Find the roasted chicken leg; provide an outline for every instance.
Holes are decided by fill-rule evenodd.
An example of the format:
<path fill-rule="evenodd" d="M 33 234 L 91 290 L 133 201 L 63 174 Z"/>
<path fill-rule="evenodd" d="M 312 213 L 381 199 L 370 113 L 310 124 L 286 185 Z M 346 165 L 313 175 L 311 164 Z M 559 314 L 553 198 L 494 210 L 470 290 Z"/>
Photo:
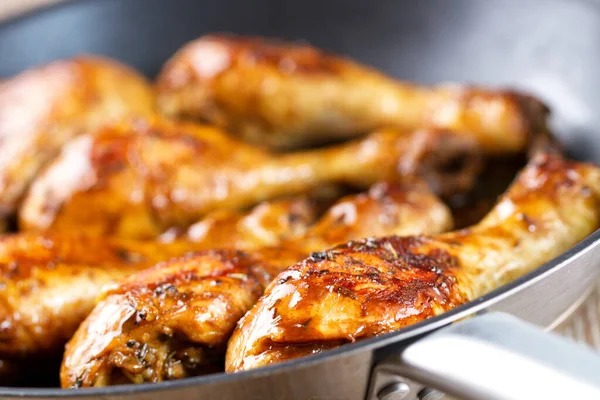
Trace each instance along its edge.
<path fill-rule="evenodd" d="M 177 242 L 168 244 L 146 243 L 121 240 L 117 241 L 76 235 L 28 234 L 16 234 L 0 238 L 0 357 L 5 358 L 39 355 L 60 351 L 60 347 L 66 342 L 93 307 L 96 298 L 102 286 L 166 259 L 183 254 L 194 249 L 193 244 Z"/>
<path fill-rule="evenodd" d="M 102 286 L 163 261 L 188 252 L 220 247 L 236 246 L 248 249 L 275 244 L 305 234 L 316 218 L 313 204 L 304 197 L 260 204 L 245 214 L 238 212 L 212 214 L 202 221 L 182 239 L 172 240 L 167 243 L 108 239 L 72 234 L 18 234 L 0 237 L 0 357 L 44 356 L 62 351 L 62 346 L 72 335 L 79 324 L 91 310 Z M 199 231 L 201 226 L 206 227 L 207 236 L 202 236 Z M 388 198 L 393 200 L 397 198 L 390 194 Z"/>
<path fill-rule="evenodd" d="M 203 36 L 184 46 L 164 67 L 157 80 L 158 107 L 167 115 L 208 121 L 238 134 L 247 141 L 275 148 L 286 149 L 350 137 L 387 126 L 407 130 L 434 127 L 450 129 L 477 139 L 485 152 L 499 154 L 524 151 L 530 133 L 535 133 L 544 126 L 547 109 L 538 101 L 522 94 L 458 86 L 421 87 L 402 82 L 346 59 L 330 55 L 309 46 L 233 36 Z"/>
<path fill-rule="evenodd" d="M 13 78 L 0 82 L 0 219 L 15 212 L 19 201 L 33 179 L 43 166 L 54 158 L 67 141 L 84 132 L 94 130 L 105 123 L 128 116 L 148 117 L 154 110 L 154 100 L 151 86 L 136 72 L 121 64 L 107 59 L 86 56 L 57 62 L 22 73 Z"/>
<path fill-rule="evenodd" d="M 61 371 L 62 387 L 102 386 L 130 382 L 153 382 L 184 377 L 221 369 L 226 343 L 237 322 L 254 304 L 271 278 L 287 266 L 293 264 L 313 251 L 321 250 L 339 242 L 376 234 L 436 232 L 447 231 L 451 226 L 451 215 L 448 209 L 429 192 L 425 184 L 378 184 L 369 193 L 345 198 L 329 210 L 306 235 L 306 239 L 299 238 L 276 247 L 263 248 L 247 253 L 236 250 L 211 250 L 171 261 L 134 275 L 104 290 L 103 298 L 80 327 L 67 347 Z"/>
<path fill-rule="evenodd" d="M 369 222 L 381 218 L 383 225 L 371 227 L 372 231 L 395 232 L 415 226 L 413 232 L 424 228 L 434 231 L 449 230 L 452 222 L 449 211 L 424 185 L 415 182 L 401 186 L 397 184 L 378 184 L 367 193 L 345 198 L 327 212 L 314 227 L 310 227 L 313 216 L 309 205 L 302 200 L 291 200 L 259 205 L 244 216 L 234 215 L 231 220 L 221 219 L 221 223 L 211 226 L 216 216 L 212 215 L 196 225 L 209 225 L 210 236 L 202 236 L 197 230 L 188 232 L 187 240 L 177 240 L 167 243 L 112 239 L 69 234 L 19 234 L 0 237 L 0 357 L 16 357 L 57 351 L 93 307 L 94 301 L 102 286 L 159 262 L 192 251 L 205 250 L 219 246 L 251 249 L 280 242 L 286 242 L 288 247 L 293 247 L 296 242 L 293 238 L 306 236 L 309 229 L 312 242 L 316 242 L 318 231 L 324 229 L 327 220 L 331 220 L 332 229 L 337 229 L 339 241 L 369 232 Z M 345 218 L 340 206 L 350 214 Z M 290 262 L 302 259 L 303 253 Z"/>
<path fill-rule="evenodd" d="M 600 169 L 593 165 L 567 161 L 556 155 L 540 154 L 532 161 L 489 215 L 472 228 L 435 236 L 389 237 L 356 241 L 316 254 L 284 271 L 269 285 L 264 295 L 238 325 L 228 345 L 226 364 L 226 372 L 246 370 L 319 352 L 350 342 L 392 331 L 436 315 L 476 298 L 532 270 L 562 253 L 593 232 L 600 226 Z"/>
<path fill-rule="evenodd" d="M 182 239 L 204 244 L 209 248 L 215 248 L 230 247 L 238 249 L 249 249 L 267 246 L 274 246 L 284 241 L 305 236 L 310 226 L 314 224 L 317 217 L 318 208 L 315 200 L 304 196 L 296 198 L 290 198 L 263 202 L 246 212 L 238 210 L 218 210 L 210 213 L 184 231 L 173 229 L 163 233 L 160 237 L 161 242 L 169 242 L 173 240 Z"/>
<path fill-rule="evenodd" d="M 142 239 L 153 238 L 171 227 L 186 227 L 216 209 L 240 209 L 261 201 L 285 195 L 299 194 L 325 184 L 339 182 L 367 187 L 379 181 L 417 174 L 425 178 L 436 192 L 451 193 L 471 187 L 479 169 L 479 151 L 473 140 L 444 131 L 428 130 L 407 134 L 387 130 L 374 133 L 361 140 L 323 149 L 280 155 L 267 152 L 256 147 L 239 142 L 214 128 L 156 120 L 150 124 L 139 123 L 118 125 L 105 130 L 94 136 L 82 136 L 66 146 L 62 154 L 34 183 L 20 211 L 20 227 L 25 230 L 36 231 L 70 232 L 75 228 L 84 233 Z"/>

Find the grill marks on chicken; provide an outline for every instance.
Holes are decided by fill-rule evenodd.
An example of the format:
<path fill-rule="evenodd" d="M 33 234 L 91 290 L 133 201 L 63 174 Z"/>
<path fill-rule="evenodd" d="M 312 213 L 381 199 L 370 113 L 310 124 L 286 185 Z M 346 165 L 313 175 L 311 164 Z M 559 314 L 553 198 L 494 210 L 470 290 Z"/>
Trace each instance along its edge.
<path fill-rule="evenodd" d="M 480 296 L 536 268 L 567 250 L 600 227 L 600 169 L 592 165 L 566 161 L 559 156 L 546 154 L 536 156 L 488 216 L 472 228 L 430 237 L 389 237 L 351 242 L 309 258 L 285 270 L 269 285 L 264 295 L 238 325 L 228 345 L 225 371 L 232 372 L 250 369 L 318 352 L 350 342 L 392 331 L 436 315 Z"/>
<path fill-rule="evenodd" d="M 55 62 L 39 68 L 30 70 L 0 83 L 0 219 L 13 214 L 30 183 L 41 169 L 57 155 L 63 145 L 72 138 L 84 132 L 93 130 L 110 121 L 133 116 L 150 116 L 154 110 L 154 100 L 151 86 L 138 73 L 115 61 L 94 57 L 79 57 L 73 59 Z"/>
<path fill-rule="evenodd" d="M 376 132 L 361 140 L 323 149 L 287 154 L 274 154 L 237 141 L 214 128 L 181 123 L 177 124 L 158 119 L 151 123 L 124 124 L 105 129 L 97 135 L 80 137 L 67 146 L 60 157 L 35 181 L 21 209 L 20 226 L 25 230 L 65 232 L 77 227 L 80 232 L 96 235 L 112 235 L 131 238 L 153 238 L 171 227 L 186 227 L 212 211 L 244 208 L 264 200 L 286 195 L 300 194 L 325 184 L 341 182 L 360 187 L 367 187 L 379 181 L 417 175 L 424 177 L 434 189 L 447 194 L 462 190 L 472 185 L 480 166 L 479 150 L 473 140 L 438 130 L 425 130 L 409 134 L 388 130 Z"/>
<path fill-rule="evenodd" d="M 367 193 L 343 198 L 335 205 L 301 238 L 281 242 L 279 246 L 256 249 L 248 253 L 230 250 L 210 250 L 178 260 L 171 261 L 135 275 L 107 290 L 94 310 L 82 324 L 67 347 L 61 371 L 61 383 L 63 387 L 103 386 L 128 382 L 158 381 L 200 374 L 221 368 L 226 343 L 237 322 L 255 303 L 272 277 L 309 254 L 341 242 L 375 234 L 438 232 L 446 231 L 452 227 L 452 217 L 447 207 L 430 193 L 426 184 L 416 182 L 400 184 L 384 183 L 376 185 Z M 151 316 L 139 318 L 140 313 Z"/>
<path fill-rule="evenodd" d="M 350 60 L 328 54 L 307 45 L 269 41 L 258 38 L 210 35 L 194 40 L 179 50 L 165 66 L 157 81 L 158 107 L 167 115 L 208 121 L 238 134 L 245 140 L 273 148 L 286 149 L 355 136 L 388 126 L 406 130 L 413 130 L 428 126 L 454 130 L 476 139 L 486 152 L 498 154 L 524 151 L 530 134 L 543 128 L 547 109 L 541 102 L 522 94 L 471 87 L 451 86 L 421 87 L 398 81 Z"/>

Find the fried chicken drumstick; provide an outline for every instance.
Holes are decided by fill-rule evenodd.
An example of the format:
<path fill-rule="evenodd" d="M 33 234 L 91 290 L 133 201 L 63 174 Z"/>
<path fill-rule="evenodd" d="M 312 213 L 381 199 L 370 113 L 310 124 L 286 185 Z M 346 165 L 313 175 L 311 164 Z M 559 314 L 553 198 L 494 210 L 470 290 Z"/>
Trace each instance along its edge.
<path fill-rule="evenodd" d="M 97 135 L 80 137 L 65 147 L 61 156 L 35 181 L 21 208 L 20 228 L 31 231 L 70 232 L 76 227 L 79 232 L 94 235 L 111 235 L 128 238 L 145 239 L 154 238 L 171 227 L 186 227 L 216 209 L 240 209 L 277 196 L 299 194 L 329 183 L 345 183 L 360 187 L 367 187 L 379 181 L 414 175 L 424 177 L 436 192 L 451 193 L 469 188 L 473 183 L 480 166 L 479 150 L 473 140 L 440 130 L 423 130 L 408 134 L 390 130 L 376 132 L 361 140 L 327 148 L 289 154 L 274 154 L 236 140 L 214 128 L 157 119 L 151 123 L 126 123 L 105 129 Z"/>
<path fill-rule="evenodd" d="M 170 230 L 161 235 L 160 240 L 164 242 L 169 242 L 173 240 L 188 240 L 207 246 L 206 248 L 217 248 L 228 247 L 246 249 L 277 245 L 281 242 L 304 236 L 310 227 L 315 223 L 318 213 L 317 201 L 306 196 L 262 202 L 248 211 L 234 210 L 217 210 L 210 213 L 184 231 L 177 229 Z"/>
<path fill-rule="evenodd" d="M 52 63 L 45 66 L 27 71 L 0 83 L 0 219 L 14 213 L 19 202 L 31 182 L 44 165 L 53 159 L 67 141 L 84 132 L 95 129 L 108 122 L 130 116 L 150 116 L 154 111 L 154 101 L 152 89 L 145 79 L 129 68 L 115 61 L 102 58 L 86 56 Z"/>
<path fill-rule="evenodd" d="M 33 356 L 60 351 L 60 347 L 66 342 L 93 307 L 101 287 L 163 260 L 184 254 L 194 248 L 192 243 L 172 243 L 168 245 L 148 242 L 121 241 L 76 235 L 34 234 L 21 233 L 0 238 L 0 357 L 4 358 Z"/>
<path fill-rule="evenodd" d="M 212 250 L 170 261 L 134 275 L 104 291 L 103 298 L 79 328 L 67 347 L 61 371 L 62 387 L 103 386 L 124 383 L 153 382 L 199 374 L 223 368 L 225 345 L 238 320 L 252 307 L 272 277 L 289 265 L 293 265 L 313 251 L 318 251 L 337 243 L 372 235 L 430 233 L 451 230 L 452 219 L 448 208 L 428 191 L 427 185 L 417 182 L 408 184 L 378 184 L 367 193 L 342 199 L 334 206 L 306 233 L 305 237 L 283 242 L 279 246 L 260 249 L 247 253 L 237 250 Z"/>
<path fill-rule="evenodd" d="M 62 387 L 84 387 L 160 381 L 219 371 L 236 372 L 314 353 L 400 328 L 461 305 L 530 271 L 569 248 L 600 226 L 600 170 L 595 166 L 564 160 L 545 128 L 548 109 L 539 101 L 524 94 L 463 86 L 422 87 L 397 81 L 360 64 L 309 47 L 259 39 L 212 35 L 188 43 L 165 65 L 153 88 L 132 69 L 106 59 L 86 56 L 52 63 L 0 83 L 0 233 L 17 212 L 20 229 L 30 232 L 0 237 L 0 361 L 0 372 L 32 356 L 55 356 L 68 339 L 60 375 Z M 488 216 L 473 227 L 451 233 L 452 213 L 435 195 L 450 196 L 470 190 L 481 169 L 481 155 L 519 154 L 528 148 L 537 154 Z M 366 193 L 343 198 L 318 219 L 315 203 L 295 196 L 339 184 L 371 189 Z M 285 153 L 274 152 L 328 143 L 328 147 Z M 353 139 L 342 144 L 330 144 L 341 139 Z M 215 126 L 197 125 L 198 120 Z"/>
<path fill-rule="evenodd" d="M 226 368 L 230 373 L 325 350 L 351 341 L 390 331 L 438 314 L 477 297 L 534 269 L 577 243 L 600 225 L 600 170 L 595 166 L 566 161 L 559 156 L 543 154 L 536 157 L 520 175 L 509 191 L 483 221 L 471 228 L 437 236 L 390 237 L 355 241 L 328 251 L 311 253 L 310 257 L 279 274 L 269 285 L 265 294 L 239 324 L 228 344 Z M 103 299 L 81 326 L 67 347 L 61 373 L 62 387 L 99 386 L 129 382 L 158 381 L 209 372 L 236 322 L 259 296 L 266 281 L 296 257 L 302 240 L 296 247 L 290 250 L 284 246 L 251 251 L 210 251 L 155 267 L 136 275 L 105 291 Z M 354 214 L 350 211 L 339 222 Z"/>
<path fill-rule="evenodd" d="M 392 331 L 436 315 L 476 298 L 529 272 L 562 253 L 596 230 L 600 225 L 600 169 L 593 165 L 567 161 L 556 155 L 540 154 L 533 159 L 493 210 L 478 224 L 470 228 L 437 236 L 389 237 L 352 242 L 312 256 L 281 273 L 268 287 L 264 295 L 239 324 L 227 346 L 226 372 L 246 370 L 319 352 L 350 342 Z"/>
<path fill-rule="evenodd" d="M 355 136 L 387 126 L 407 130 L 431 127 L 450 129 L 477 139 L 486 153 L 502 154 L 524 151 L 529 134 L 537 132 L 543 125 L 547 110 L 539 101 L 521 94 L 472 87 L 450 86 L 422 87 L 398 81 L 350 60 L 327 54 L 310 46 L 225 35 L 212 35 L 199 38 L 180 49 L 164 67 L 157 80 L 158 107 L 167 115 L 208 121 L 238 134 L 245 140 L 273 148 L 286 149 Z"/>
<path fill-rule="evenodd" d="M 209 215 L 178 240 L 166 243 L 108 239 L 72 234 L 18 234 L 0 237 L 0 357 L 21 358 L 31 356 L 44 356 L 62 351 L 62 346 L 72 335 L 79 324 L 92 309 L 102 286 L 163 261 L 193 251 L 232 246 L 249 249 L 271 245 L 302 235 L 315 223 L 316 211 L 313 202 L 305 197 L 260 203 L 248 212 L 216 212 Z M 391 202 L 404 198 L 389 192 L 386 198 Z M 424 201 L 434 202 L 435 196 L 424 194 Z M 207 235 L 200 235 L 202 228 Z"/>

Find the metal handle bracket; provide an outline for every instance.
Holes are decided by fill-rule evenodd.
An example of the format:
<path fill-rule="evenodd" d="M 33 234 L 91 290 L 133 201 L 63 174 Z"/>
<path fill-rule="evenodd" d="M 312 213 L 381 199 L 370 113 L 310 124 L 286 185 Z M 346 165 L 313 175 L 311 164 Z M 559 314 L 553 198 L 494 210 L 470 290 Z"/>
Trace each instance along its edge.
<path fill-rule="evenodd" d="M 582 346 L 553 334 L 545 333 L 535 326 L 503 313 L 489 313 L 451 325 L 411 344 L 398 354 L 392 355 L 374 367 L 367 400 L 421 400 L 439 397 L 440 393 L 428 391 L 430 387 L 467 400 L 509 400 L 552 399 L 600 399 L 600 356 Z M 398 393 L 395 398 L 387 388 L 401 383 L 407 386 L 402 398 Z"/>

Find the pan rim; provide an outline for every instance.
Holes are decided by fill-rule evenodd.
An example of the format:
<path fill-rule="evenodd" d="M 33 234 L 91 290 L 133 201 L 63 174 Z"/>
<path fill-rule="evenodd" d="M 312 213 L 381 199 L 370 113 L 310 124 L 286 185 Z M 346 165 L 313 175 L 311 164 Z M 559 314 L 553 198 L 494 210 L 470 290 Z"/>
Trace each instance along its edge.
<path fill-rule="evenodd" d="M 385 346 L 415 339 L 456 321 L 482 311 L 513 293 L 524 289 L 538 280 L 573 262 L 600 242 L 600 228 L 572 248 L 527 274 L 483 296 L 440 315 L 399 330 L 346 345 L 321 353 L 287 361 L 252 370 L 231 374 L 221 373 L 156 383 L 146 383 L 135 385 L 119 385 L 100 388 L 88 388 L 76 390 L 57 388 L 35 388 L 0 386 L 0 398 L 25 398 L 29 397 L 48 398 L 94 398 L 98 396 L 122 396 L 152 392 L 161 392 L 215 383 L 225 383 L 242 379 L 249 379 L 299 368 L 306 368 L 330 360 L 368 351 L 373 352 Z M 24 22 L 62 9 L 99 1 L 100 0 L 62 0 L 57 3 L 42 5 L 23 13 L 0 20 L 0 34 L 5 30 Z M 600 10 L 600 0 L 577 0 L 581 3 L 587 4 Z"/>
<path fill-rule="evenodd" d="M 84 4 L 89 2 L 98 1 L 96 0 L 59 0 L 58 2 L 41 5 L 28 10 L 19 14 L 0 19 L 0 34 L 3 29 L 8 29 L 12 26 L 43 15 L 49 13 L 54 12 L 63 8 L 70 8 L 76 5 Z"/>

